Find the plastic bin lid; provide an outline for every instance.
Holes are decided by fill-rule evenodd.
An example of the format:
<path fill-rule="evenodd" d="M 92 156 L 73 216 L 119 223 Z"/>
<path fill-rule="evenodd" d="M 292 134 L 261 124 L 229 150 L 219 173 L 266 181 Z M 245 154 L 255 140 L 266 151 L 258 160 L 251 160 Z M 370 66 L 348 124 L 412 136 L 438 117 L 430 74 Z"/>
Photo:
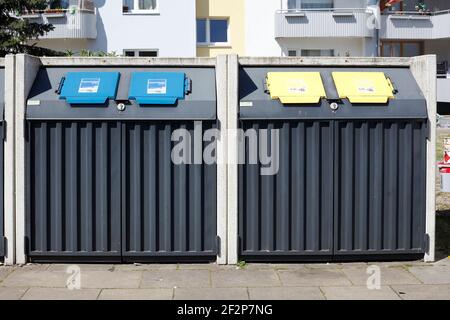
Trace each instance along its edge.
<path fill-rule="evenodd" d="M 393 91 L 394 91 L 391 81 L 387 78 L 383 72 L 333 72 L 332 75 L 340 98 L 343 99 L 347 98 L 352 103 L 387 103 L 389 99 L 393 99 L 394 97 Z"/>
<path fill-rule="evenodd" d="M 136 100 L 141 105 L 175 105 L 179 99 L 185 99 L 186 89 L 188 85 L 188 79 L 186 79 L 185 73 L 177 72 L 134 72 L 131 76 L 131 81 L 129 93 L 129 100 Z"/>
<path fill-rule="evenodd" d="M 117 92 L 120 75 L 118 72 L 68 72 L 62 80 L 61 86 L 60 99 L 65 99 L 70 104 L 102 104 L 106 103 L 108 99 L 115 99 Z"/>
<path fill-rule="evenodd" d="M 297 104 L 318 103 L 322 97 L 326 97 L 326 94 L 321 76 L 319 72 L 268 72 L 266 80 L 267 88 L 273 100 L 279 99 L 284 104 Z"/>

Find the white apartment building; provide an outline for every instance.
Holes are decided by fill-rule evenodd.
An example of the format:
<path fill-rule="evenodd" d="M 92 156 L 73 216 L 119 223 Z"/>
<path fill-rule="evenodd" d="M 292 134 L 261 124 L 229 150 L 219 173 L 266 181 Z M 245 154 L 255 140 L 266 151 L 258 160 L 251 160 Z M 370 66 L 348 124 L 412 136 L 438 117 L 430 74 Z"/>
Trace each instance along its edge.
<path fill-rule="evenodd" d="M 55 29 L 40 39 L 37 45 L 61 51 L 69 50 L 77 53 L 82 50 L 113 52 L 119 55 L 134 56 L 195 57 L 196 53 L 196 13 L 195 0 L 55 0 L 51 8 L 56 8 L 39 14 L 30 14 L 26 18 L 53 24 Z"/>
<path fill-rule="evenodd" d="M 438 96 L 439 102 L 450 103 L 450 71 L 449 67 L 450 55 L 450 0 L 404 0 L 383 11 L 380 8 L 380 1 L 372 0 L 246 0 L 245 32 L 246 40 L 246 55 L 253 56 L 389 56 L 395 57 L 436 54 L 439 63 Z M 420 9 L 417 4 L 425 4 Z"/>
<path fill-rule="evenodd" d="M 241 55 L 254 56 L 410 56 L 426 54 L 436 54 L 439 61 L 438 102 L 450 103 L 450 0 L 404 0 L 381 12 L 380 1 L 374 0 L 236 0 L 225 2 L 218 0 L 54 0 L 53 8 L 62 8 L 66 10 L 48 10 L 43 13 L 31 13 L 25 18 L 52 23 L 56 29 L 43 37 L 37 45 L 61 51 L 70 50 L 76 53 L 83 49 L 94 51 L 114 52 L 119 55 L 134 56 L 189 57 L 214 55 L 234 52 Z M 206 40 L 206 34 L 221 38 L 219 42 Z"/>

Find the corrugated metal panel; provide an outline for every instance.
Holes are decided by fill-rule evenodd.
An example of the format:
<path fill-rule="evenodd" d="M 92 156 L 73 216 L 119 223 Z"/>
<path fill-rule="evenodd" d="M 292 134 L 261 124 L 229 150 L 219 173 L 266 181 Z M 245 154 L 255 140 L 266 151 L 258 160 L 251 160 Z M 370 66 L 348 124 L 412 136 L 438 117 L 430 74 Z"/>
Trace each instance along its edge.
<path fill-rule="evenodd" d="M 450 38 L 450 12 L 448 13 L 430 16 L 410 15 L 382 15 L 382 27 L 380 33 L 381 39 L 402 39 L 406 40 L 411 39 L 416 40 L 439 39 Z"/>
<path fill-rule="evenodd" d="M 129 122 L 124 124 L 125 147 L 123 151 L 124 189 L 123 252 L 124 256 L 144 257 L 173 256 L 203 256 L 216 257 L 216 165 L 198 164 L 187 164 L 175 165 L 171 160 L 171 152 L 175 142 L 171 141 L 172 133 L 178 129 L 184 129 L 190 131 L 192 146 L 191 155 L 194 155 L 194 121 L 179 121 L 165 122 Z M 211 128 L 216 127 L 215 122 L 199 122 L 202 129 L 199 133 Z"/>
<path fill-rule="evenodd" d="M 355 122 L 339 122 L 336 127 L 336 187 L 335 208 L 336 212 L 335 229 L 335 254 L 372 254 L 377 253 L 384 254 L 395 253 L 424 252 L 426 177 L 426 122 L 386 121 L 357 121 Z"/>
<path fill-rule="evenodd" d="M 0 258 L 4 256 L 5 254 L 4 230 L 4 136 L 5 122 L 0 120 L 0 138 L 1 136 L 0 143 Z"/>
<path fill-rule="evenodd" d="M 79 10 L 73 14 L 69 12 L 66 12 L 62 14 L 42 14 L 34 18 L 26 18 L 33 22 L 45 23 L 49 23 L 53 25 L 54 29 L 39 39 L 97 39 L 97 15 L 95 11 Z"/>
<path fill-rule="evenodd" d="M 332 255 L 333 247 L 333 204 L 332 200 L 333 188 L 333 130 L 330 122 L 275 121 L 243 121 L 242 126 L 243 130 L 279 129 L 279 150 L 280 158 L 278 175 L 264 176 L 260 175 L 260 164 L 249 164 L 239 165 L 239 233 L 241 240 L 241 255 L 245 257 L 258 256 L 289 255 Z M 249 150 L 251 145 L 247 140 L 245 151 L 247 163 L 249 159 Z"/>
<path fill-rule="evenodd" d="M 338 12 L 328 11 L 305 11 L 303 16 L 297 16 L 287 13 L 276 13 L 275 22 L 275 38 L 285 38 L 294 37 L 298 38 L 319 37 L 370 37 L 374 36 L 374 28 L 370 28 L 368 20 L 373 15 L 364 11 L 358 12 L 354 12 L 348 15 L 338 15 Z"/>
<path fill-rule="evenodd" d="M 121 128 L 117 122 L 95 122 L 33 121 L 28 123 L 27 158 L 28 163 L 27 178 L 27 207 L 28 217 L 27 232 L 30 257 L 47 256 L 120 256 L 121 198 L 120 180 L 121 156 Z"/>

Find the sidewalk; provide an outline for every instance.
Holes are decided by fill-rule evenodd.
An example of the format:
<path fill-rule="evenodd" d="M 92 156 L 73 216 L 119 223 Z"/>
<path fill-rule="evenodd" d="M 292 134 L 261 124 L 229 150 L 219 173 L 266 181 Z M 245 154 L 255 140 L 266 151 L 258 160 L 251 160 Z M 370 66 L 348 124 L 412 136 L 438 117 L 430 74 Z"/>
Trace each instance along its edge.
<path fill-rule="evenodd" d="M 240 269 L 234 266 L 218 266 L 213 264 L 173 265 L 79 265 L 81 272 L 81 290 L 67 290 L 66 283 L 70 275 L 66 273 L 68 265 L 42 265 L 32 264 L 20 267 L 10 267 L 0 266 L 0 299 L 153 299 L 226 299 L 249 300 L 304 299 L 443 299 L 450 300 L 450 258 L 431 264 L 420 262 L 390 263 L 310 264 L 249 264 Z M 381 273 L 381 288 L 377 290 L 369 290 L 366 285 L 368 277 L 367 268 L 373 265 L 379 266 Z"/>

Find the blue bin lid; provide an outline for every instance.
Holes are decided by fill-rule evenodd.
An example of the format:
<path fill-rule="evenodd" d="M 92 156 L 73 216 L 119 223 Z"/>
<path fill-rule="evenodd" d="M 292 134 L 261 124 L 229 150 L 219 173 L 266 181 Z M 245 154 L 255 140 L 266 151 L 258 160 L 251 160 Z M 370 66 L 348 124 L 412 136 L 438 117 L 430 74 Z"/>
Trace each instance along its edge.
<path fill-rule="evenodd" d="M 131 74 L 131 81 L 129 95 L 129 100 L 136 100 L 139 105 L 175 105 L 179 99 L 185 99 L 186 89 L 188 85 L 188 80 L 185 75 L 185 73 L 175 72 L 135 72 Z"/>
<path fill-rule="evenodd" d="M 115 99 L 116 97 L 119 81 L 120 73 L 116 72 L 68 72 L 63 81 L 60 95 L 60 99 L 65 99 L 70 104 L 102 104 L 106 103 L 108 99 Z"/>

